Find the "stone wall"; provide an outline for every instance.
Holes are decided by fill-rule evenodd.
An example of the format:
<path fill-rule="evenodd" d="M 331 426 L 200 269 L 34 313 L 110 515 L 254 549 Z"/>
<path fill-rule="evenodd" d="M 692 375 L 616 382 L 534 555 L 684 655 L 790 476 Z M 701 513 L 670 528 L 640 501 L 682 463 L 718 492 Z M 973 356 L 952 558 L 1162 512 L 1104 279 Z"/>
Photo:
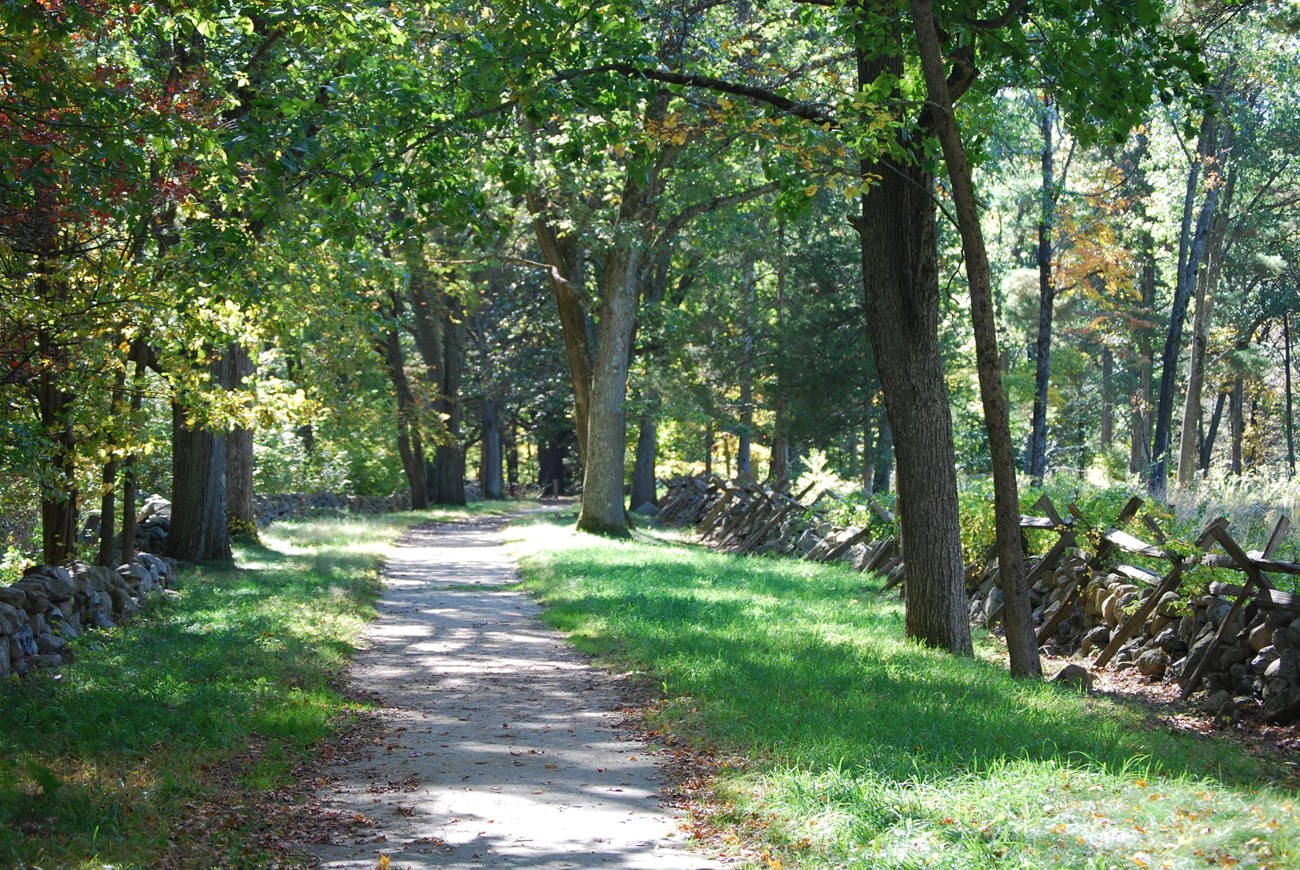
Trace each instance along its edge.
<path fill-rule="evenodd" d="M 1181 573 L 1164 575 L 1123 562 L 1136 554 L 1149 564 L 1214 567 L 1242 567 L 1234 559 L 1209 552 L 1216 542 L 1228 538 L 1225 520 L 1215 536 L 1208 529 L 1198 544 L 1203 553 L 1178 555 L 1119 530 L 1118 525 L 1134 522 L 1142 500 L 1134 499 L 1113 529 L 1087 529 L 1062 519 L 1048 502 L 1048 517 L 1021 517 L 1026 528 L 1051 529 L 1061 536 L 1056 547 L 1028 561 L 1034 622 L 1040 645 L 1053 654 L 1073 657 L 1095 669 L 1135 670 L 1153 681 L 1179 682 L 1186 694 L 1203 690 L 1198 703 L 1216 718 L 1232 718 L 1254 711 L 1269 721 L 1284 723 L 1300 720 L 1300 595 L 1213 582 L 1206 587 L 1179 583 Z M 717 549 L 740 553 L 785 555 L 812 561 L 843 561 L 886 578 L 884 591 L 906 582 L 906 567 L 893 536 L 873 537 L 870 528 L 840 528 L 819 515 L 816 502 L 806 505 L 788 494 L 749 482 L 697 477 L 670 480 L 658 522 L 697 527 L 702 541 Z M 996 561 L 990 552 L 987 564 L 967 567 L 970 620 L 991 626 L 1000 620 L 1003 605 Z M 1300 575 L 1300 564 L 1275 562 L 1261 554 L 1244 555 L 1251 570 Z M 893 518 L 878 506 L 874 510 L 888 521 Z"/>
<path fill-rule="evenodd" d="M 131 563 L 115 570 L 74 561 L 68 566 L 37 565 L 26 570 L 23 577 L 11 586 L 0 588 L 0 678 L 25 673 L 35 667 L 58 666 L 69 653 L 69 640 L 92 628 L 109 628 L 138 612 L 147 599 L 169 588 L 172 580 L 172 567 L 168 562 L 152 554 L 142 553 Z"/>

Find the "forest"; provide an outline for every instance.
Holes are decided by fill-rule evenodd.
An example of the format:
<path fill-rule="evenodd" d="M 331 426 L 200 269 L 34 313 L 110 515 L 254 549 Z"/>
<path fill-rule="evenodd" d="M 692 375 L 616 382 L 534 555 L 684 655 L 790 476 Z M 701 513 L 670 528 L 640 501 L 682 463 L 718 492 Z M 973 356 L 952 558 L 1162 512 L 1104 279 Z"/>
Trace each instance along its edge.
<path fill-rule="evenodd" d="M 624 535 L 628 510 L 658 500 L 658 480 L 700 471 L 781 483 L 814 472 L 843 494 L 896 504 L 910 572 L 908 632 L 932 645 L 963 648 L 960 490 L 991 480 L 1004 576 L 1019 562 L 1019 488 L 1051 482 L 1142 490 L 1160 501 L 1208 487 L 1257 486 L 1262 500 L 1284 501 L 1295 466 L 1290 315 L 1300 306 L 1299 7 L 1290 2 L 899 2 L 499 3 L 123 3 L 116 0 L 43 0 L 0 11 L 0 125 L 4 128 L 0 222 L 1 517 L 6 577 L 33 557 L 55 565 L 76 554 L 107 565 L 131 552 L 137 506 L 151 492 L 174 503 L 168 555 L 187 562 L 229 559 L 231 535 L 252 529 L 254 492 L 410 493 L 411 505 L 464 504 L 469 479 L 490 499 L 531 487 L 580 494 L 579 530 Z"/>
<path fill-rule="evenodd" d="M 0 865 L 53 867 L 473 867 L 522 843 L 500 807 L 434 824 L 433 787 L 517 784 L 529 811 L 581 809 L 596 787 L 667 772 L 672 834 L 634 839 L 619 864 L 685 840 L 750 867 L 1298 867 L 1296 724 L 1300 711 L 1300 485 L 1296 481 L 1292 314 L 1300 314 L 1300 1 L 1251 0 L 37 0 L 0 3 L 0 774 Z M 361 809 L 331 809 L 336 767 L 369 751 L 396 772 L 352 788 Z M 418 674 L 399 700 L 371 693 L 376 649 Z M 603 830 L 575 811 L 576 838 L 551 847 L 556 862 Z M 601 715 L 648 746 L 573 730 Z M 455 739 L 396 724 L 395 709 L 414 721 L 443 718 Z M 613 740 L 608 763 L 587 750 Z"/>

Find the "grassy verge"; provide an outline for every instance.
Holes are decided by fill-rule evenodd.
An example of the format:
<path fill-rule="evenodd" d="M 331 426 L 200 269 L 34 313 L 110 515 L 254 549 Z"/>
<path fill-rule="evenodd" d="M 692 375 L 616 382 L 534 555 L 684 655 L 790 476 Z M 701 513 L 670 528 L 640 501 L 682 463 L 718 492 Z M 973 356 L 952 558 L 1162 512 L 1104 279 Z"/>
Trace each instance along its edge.
<path fill-rule="evenodd" d="M 1010 679 L 989 641 L 976 661 L 956 659 L 904 642 L 902 606 L 894 595 L 879 596 L 877 580 L 836 566 L 732 557 L 646 538 L 627 543 L 577 537 L 556 524 L 537 522 L 518 531 L 527 582 L 547 606 L 547 618 L 584 648 L 622 667 L 642 669 L 664 692 L 651 714 L 653 727 L 723 757 L 742 754 L 749 762 L 720 770 L 714 803 L 720 822 L 770 866 L 909 868 L 1293 867 L 1300 866 L 1300 833 L 1293 780 L 1228 743 L 1166 731 L 1137 711 L 1113 702 Z"/>
<path fill-rule="evenodd" d="M 387 544 L 417 520 L 464 517 L 461 510 L 368 517 L 327 517 L 281 523 L 263 531 L 261 543 L 238 547 L 235 567 L 191 569 L 180 578 L 178 597 L 157 601 L 129 627 L 88 634 L 75 643 L 76 661 L 61 670 L 0 686 L 0 867 L 81 867 L 272 866 L 279 858 L 259 851 L 257 835 L 269 821 L 256 807 L 259 793 L 291 785 L 295 771 L 322 739 L 338 733 L 359 706 L 343 694 L 340 678 L 359 630 L 373 614 L 377 566 Z M 516 505 L 497 503 L 476 512 L 505 512 Z"/>

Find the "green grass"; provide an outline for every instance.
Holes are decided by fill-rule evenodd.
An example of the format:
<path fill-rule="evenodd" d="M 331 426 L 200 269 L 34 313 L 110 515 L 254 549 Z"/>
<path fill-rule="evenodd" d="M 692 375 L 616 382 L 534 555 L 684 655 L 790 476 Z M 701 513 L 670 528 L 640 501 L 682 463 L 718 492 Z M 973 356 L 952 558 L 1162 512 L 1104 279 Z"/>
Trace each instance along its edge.
<path fill-rule="evenodd" d="M 877 579 L 834 566 L 727 556 L 650 539 L 620 542 L 574 535 L 552 522 L 520 528 L 526 583 L 547 605 L 547 618 L 582 647 L 621 667 L 642 670 L 665 695 L 651 711 L 652 726 L 722 757 L 741 754 L 751 761 L 722 769 L 716 784 L 720 820 L 733 826 L 739 839 L 787 866 L 892 868 L 1113 867 L 1300 866 L 1300 827 L 1294 813 L 1295 783 L 1275 782 L 1279 771 L 1223 741 L 1169 732 L 1123 704 L 1010 679 L 993 642 L 983 637 L 980 658 L 963 661 L 904 641 L 902 605 L 894 595 L 879 596 Z"/>
<path fill-rule="evenodd" d="M 464 516 L 464 511 L 366 517 L 324 517 L 277 524 L 262 532 L 262 542 L 238 546 L 235 567 L 193 569 L 180 578 L 178 597 L 154 600 L 144 615 L 125 628 L 89 633 L 75 643 L 76 660 L 57 673 L 44 672 L 0 685 L 0 867 L 208 867 L 228 863 L 265 867 L 271 859 L 257 852 L 254 837 L 263 821 L 254 809 L 258 793 L 292 784 L 294 768 L 312 753 L 317 741 L 338 731 L 359 706 L 340 692 L 340 680 L 358 632 L 372 615 L 377 588 L 376 569 L 386 546 L 405 528 L 425 518 Z M 230 801 L 244 805 L 241 812 L 219 815 Z"/>

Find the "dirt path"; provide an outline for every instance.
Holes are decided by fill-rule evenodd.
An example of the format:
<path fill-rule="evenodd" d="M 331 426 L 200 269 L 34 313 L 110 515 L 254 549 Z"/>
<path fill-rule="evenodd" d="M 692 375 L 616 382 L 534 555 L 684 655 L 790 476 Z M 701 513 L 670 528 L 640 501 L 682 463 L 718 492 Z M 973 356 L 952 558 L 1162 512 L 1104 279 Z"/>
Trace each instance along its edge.
<path fill-rule="evenodd" d="M 515 580 L 515 568 L 501 547 L 502 521 L 483 520 L 472 524 L 431 524 L 412 531 L 396 547 L 387 564 L 379 617 L 368 630 L 368 646 L 353 665 L 357 682 L 384 704 L 385 741 L 370 758 L 335 769 L 337 783 L 320 797 L 325 809 L 367 816 L 375 825 L 349 841 L 313 849 L 327 868 L 374 868 L 383 853 L 395 868 L 510 866 L 536 868 L 706 868 L 717 864 L 674 843 L 682 836 L 658 798 L 665 781 L 643 746 L 617 731 L 618 679 L 590 665 L 537 619 L 540 608 L 523 594 L 501 588 Z"/>

